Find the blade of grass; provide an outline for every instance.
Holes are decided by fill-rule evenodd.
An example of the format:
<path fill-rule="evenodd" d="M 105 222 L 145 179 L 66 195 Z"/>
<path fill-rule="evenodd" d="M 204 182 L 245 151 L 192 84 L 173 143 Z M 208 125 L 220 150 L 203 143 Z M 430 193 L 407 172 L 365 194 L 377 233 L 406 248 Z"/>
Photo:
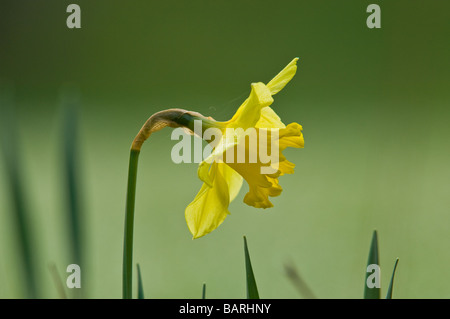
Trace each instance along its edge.
<path fill-rule="evenodd" d="M 202 299 L 206 299 L 206 285 L 207 284 L 203 283 L 202 292 Z"/>
<path fill-rule="evenodd" d="M 131 149 L 130 153 L 128 177 L 126 208 L 124 239 L 123 268 L 122 278 L 123 276 L 123 299 L 132 299 L 132 271 L 133 243 L 134 221 L 135 198 L 138 161 L 140 150 Z"/>
<path fill-rule="evenodd" d="M 316 299 L 316 297 L 310 288 L 305 281 L 300 275 L 296 268 L 291 264 L 285 264 L 284 266 L 286 274 L 296 288 L 302 296 L 306 299 Z"/>
<path fill-rule="evenodd" d="M 17 246 L 17 250 L 23 269 L 23 275 L 26 294 L 28 298 L 37 298 L 37 289 L 35 269 L 35 257 L 33 253 L 33 244 L 29 216 L 30 213 L 24 193 L 21 173 L 23 167 L 19 148 L 17 123 L 12 104 L 12 94 L 10 89 L 2 86 L 0 89 L 0 129 L 1 147 L 5 165 L 8 186 L 12 200 L 11 218 L 14 224 L 13 226 L 16 237 L 14 241 Z"/>
<path fill-rule="evenodd" d="M 141 273 L 140 266 L 141 265 L 137 264 L 137 268 L 138 282 L 138 299 L 145 299 L 144 295 L 144 291 L 143 286 Z"/>
<path fill-rule="evenodd" d="M 394 278 L 395 274 L 399 259 L 397 258 L 395 263 L 393 271 L 387 293 L 386 299 L 392 299 L 392 295 L 393 289 Z"/>
<path fill-rule="evenodd" d="M 55 264 L 53 263 L 52 263 L 48 265 L 49 270 L 51 274 L 57 291 L 60 298 L 63 299 L 67 299 L 67 297 L 64 286 L 58 272 Z"/>
<path fill-rule="evenodd" d="M 376 265 L 377 269 L 375 269 L 375 276 L 379 274 L 379 263 L 378 242 L 377 233 L 376 229 L 373 233 L 369 254 L 367 266 Z M 364 292 L 364 299 L 380 299 L 380 287 L 369 288 L 368 284 L 368 280 L 371 275 L 366 269 L 365 285 Z M 376 278 L 379 283 L 380 278 Z"/>
<path fill-rule="evenodd" d="M 82 254 L 83 250 L 81 231 L 82 225 L 81 202 L 79 189 L 78 172 L 78 156 L 79 152 L 78 143 L 78 116 L 77 109 L 79 106 L 79 98 L 76 92 L 67 88 L 62 93 L 61 97 L 64 117 L 63 122 L 63 131 L 62 135 L 63 139 L 64 174 L 64 178 L 67 202 L 67 215 L 69 234 L 69 240 L 72 251 L 72 259 L 71 263 L 79 265 L 83 270 L 83 258 Z M 81 289 L 74 289 L 75 297 L 81 297 Z"/>
<path fill-rule="evenodd" d="M 245 261 L 247 289 L 247 299 L 259 299 L 259 295 L 252 267 L 249 253 L 247 243 L 246 237 L 244 235 L 244 245 Z"/>

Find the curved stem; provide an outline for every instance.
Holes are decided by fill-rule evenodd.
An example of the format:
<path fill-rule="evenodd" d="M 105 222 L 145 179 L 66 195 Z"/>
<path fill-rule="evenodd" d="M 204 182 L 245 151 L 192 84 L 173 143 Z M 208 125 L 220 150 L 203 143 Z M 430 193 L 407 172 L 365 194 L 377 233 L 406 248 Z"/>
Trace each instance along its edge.
<path fill-rule="evenodd" d="M 133 244 L 134 222 L 135 196 L 136 190 L 136 185 L 138 162 L 140 151 L 141 150 L 131 149 L 130 154 L 128 177 L 125 224 L 124 241 L 123 264 L 123 299 L 132 299 L 132 270 Z"/>
<path fill-rule="evenodd" d="M 180 109 L 168 109 L 153 114 L 144 124 L 133 141 L 130 152 L 126 206 L 125 226 L 124 237 L 123 266 L 123 299 L 132 299 L 132 270 L 133 244 L 134 222 L 135 199 L 138 159 L 142 145 L 148 139 L 151 134 L 160 130 L 167 126 L 175 128 L 182 127 L 193 129 L 195 119 L 201 119 L 213 125 L 214 121 L 205 117 L 199 113 Z"/>

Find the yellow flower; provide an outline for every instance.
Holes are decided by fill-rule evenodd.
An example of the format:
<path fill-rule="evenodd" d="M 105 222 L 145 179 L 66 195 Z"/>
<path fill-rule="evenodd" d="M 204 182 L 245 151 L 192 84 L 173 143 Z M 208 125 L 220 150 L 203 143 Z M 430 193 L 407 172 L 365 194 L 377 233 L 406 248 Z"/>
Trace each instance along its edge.
<path fill-rule="evenodd" d="M 216 145 L 210 156 L 200 163 L 198 170 L 198 176 L 204 183 L 194 200 L 186 207 L 185 216 L 188 227 L 194 238 L 202 237 L 217 228 L 224 220 L 229 213 L 228 208 L 229 204 L 238 195 L 244 178 L 249 186 L 249 190 L 244 199 L 245 204 L 258 208 L 267 208 L 273 206 L 268 198 L 280 195 L 282 189 L 278 182 L 278 177 L 284 174 L 293 174 L 295 165 L 287 160 L 281 152 L 288 147 L 302 148 L 304 144 L 301 125 L 293 123 L 286 126 L 270 106 L 273 102 L 273 96 L 285 87 L 296 73 L 298 58 L 295 58 L 277 75 L 266 85 L 260 82 L 251 84 L 251 94 L 239 108 L 231 120 L 224 122 L 214 122 L 214 126 L 220 129 L 223 134 L 220 141 L 215 143 Z M 277 128 L 278 138 L 264 150 L 268 154 L 273 150 L 278 149 L 279 160 L 275 163 L 261 161 L 258 157 L 257 162 L 247 161 L 242 163 L 236 160 L 236 155 L 240 146 L 244 143 L 246 159 L 250 158 L 252 150 L 247 147 L 250 143 L 245 143 L 246 137 L 242 131 L 236 134 L 227 134 L 228 129 L 240 129 L 244 130 L 255 128 L 257 139 L 258 153 L 262 151 L 259 141 L 262 136 L 272 137 Z M 265 167 L 269 173 L 261 173 Z"/>

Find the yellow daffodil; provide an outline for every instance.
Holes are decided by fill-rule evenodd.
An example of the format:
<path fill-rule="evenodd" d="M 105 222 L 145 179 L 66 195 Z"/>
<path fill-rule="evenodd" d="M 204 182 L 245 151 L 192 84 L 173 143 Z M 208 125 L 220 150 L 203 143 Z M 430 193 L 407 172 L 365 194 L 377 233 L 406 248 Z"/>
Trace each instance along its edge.
<path fill-rule="evenodd" d="M 273 102 L 273 96 L 281 90 L 292 78 L 296 73 L 298 57 L 297 57 L 266 85 L 260 82 L 251 84 L 251 94 L 239 108 L 231 120 L 224 122 L 216 122 L 215 126 L 224 132 L 222 139 L 217 145 L 212 154 L 199 165 L 198 176 L 204 183 L 194 200 L 188 206 L 185 211 L 185 216 L 189 229 L 195 239 L 207 234 L 217 228 L 229 214 L 228 207 L 237 195 L 245 178 L 249 186 L 249 190 L 244 199 L 245 204 L 258 208 L 267 208 L 273 206 L 268 198 L 280 195 L 282 189 L 278 182 L 278 176 L 285 174 L 293 174 L 295 165 L 287 160 L 280 152 L 288 147 L 302 148 L 304 144 L 301 125 L 293 123 L 286 126 L 280 119 L 270 106 Z M 255 128 L 259 134 L 260 130 L 279 129 L 278 146 L 280 153 L 278 163 L 265 164 L 258 160 L 256 163 L 239 163 L 235 160 L 229 161 L 225 153 L 232 150 L 236 155 L 238 146 L 246 136 L 226 136 L 227 128 L 241 128 L 245 130 L 249 128 Z M 261 174 L 261 166 L 274 165 L 278 166 L 274 173 L 268 174 Z"/>
<path fill-rule="evenodd" d="M 138 159 L 142 145 L 149 136 L 165 127 L 182 128 L 202 137 L 211 145 L 212 151 L 199 165 L 198 176 L 204 183 L 196 197 L 186 208 L 185 215 L 188 227 L 194 238 L 202 237 L 217 228 L 229 214 L 228 207 L 238 194 L 245 178 L 249 186 L 249 190 L 244 199 L 245 204 L 258 208 L 267 208 L 273 206 L 268 197 L 279 196 L 282 190 L 278 182 L 278 177 L 284 174 L 292 174 L 295 166 L 283 156 L 282 151 L 288 147 L 302 148 L 304 144 L 301 125 L 296 123 L 284 124 L 270 106 L 273 102 L 273 95 L 282 90 L 295 74 L 297 69 L 297 57 L 267 84 L 259 82 L 251 85 L 250 95 L 239 108 L 235 114 L 229 121 L 223 122 L 216 121 L 210 117 L 206 117 L 196 112 L 179 109 L 170 109 L 155 113 L 147 120 L 133 141 L 130 152 L 125 221 L 123 268 L 123 298 L 132 298 L 132 286 L 134 215 Z M 208 129 L 214 129 L 218 134 L 207 135 Z M 196 129 L 196 125 L 200 121 L 200 133 Z M 269 152 L 271 156 L 267 159 Z"/>
<path fill-rule="evenodd" d="M 249 190 L 244 199 L 245 204 L 258 208 L 268 208 L 273 206 L 268 198 L 280 195 L 282 189 L 278 182 L 278 177 L 284 174 L 293 174 L 295 165 L 287 160 L 281 152 L 288 147 L 302 148 L 304 144 L 301 125 L 294 123 L 285 125 L 270 106 L 273 102 L 273 95 L 281 91 L 296 73 L 298 58 L 295 58 L 277 75 L 267 84 L 259 82 L 251 84 L 251 91 L 248 97 L 229 121 L 224 122 L 216 121 L 209 117 L 205 117 L 199 113 L 180 109 L 170 109 L 156 113 L 148 119 L 133 142 L 131 150 L 138 154 L 143 143 L 152 133 L 158 131 L 167 126 L 175 128 L 182 127 L 198 135 L 194 127 L 197 120 L 201 122 L 201 134 L 209 128 L 213 128 L 220 131 L 220 139 L 212 143 L 214 147 L 210 155 L 199 164 L 198 176 L 204 183 L 195 198 L 186 208 L 185 215 L 188 227 L 194 238 L 202 237 L 217 228 L 224 220 L 229 213 L 228 207 L 238 194 L 245 178 L 249 186 Z M 276 162 L 262 161 L 258 155 L 255 161 L 236 161 L 239 150 L 244 150 L 244 158 L 249 159 L 256 153 L 272 154 L 276 152 Z M 250 129 L 254 129 L 256 138 L 256 149 L 250 149 L 246 133 Z M 270 142 L 265 144 L 259 142 L 264 139 L 260 136 L 270 137 Z M 232 134 L 228 134 L 230 129 L 234 130 Z M 206 141 L 212 141 L 202 136 Z"/>

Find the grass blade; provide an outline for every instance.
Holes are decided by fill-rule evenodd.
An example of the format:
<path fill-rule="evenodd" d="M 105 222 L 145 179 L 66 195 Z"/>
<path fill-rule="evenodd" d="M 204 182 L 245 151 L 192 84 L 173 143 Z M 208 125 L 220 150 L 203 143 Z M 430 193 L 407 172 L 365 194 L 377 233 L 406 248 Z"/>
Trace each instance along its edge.
<path fill-rule="evenodd" d="M 79 152 L 78 143 L 78 118 L 76 110 L 79 106 L 79 98 L 76 92 L 65 90 L 61 95 L 64 118 L 63 119 L 63 143 L 64 171 L 66 196 L 67 202 L 67 213 L 69 240 L 72 251 L 72 259 L 71 264 L 77 264 L 83 270 L 83 258 L 82 254 L 83 250 L 81 231 L 82 225 L 81 202 L 80 198 L 78 174 L 78 156 Z M 80 297 L 80 289 L 75 289 L 76 297 Z"/>
<path fill-rule="evenodd" d="M 55 285 L 57 291 L 60 298 L 63 299 L 67 299 L 67 297 L 63 283 L 60 277 L 55 264 L 54 263 L 50 263 L 48 267 Z"/>
<path fill-rule="evenodd" d="M 141 265 L 137 264 L 137 268 L 138 282 L 138 299 L 145 299 L 144 295 L 144 291 L 143 286 L 141 273 L 140 266 Z"/>
<path fill-rule="evenodd" d="M 206 285 L 204 282 L 202 289 L 202 299 L 206 299 Z"/>
<path fill-rule="evenodd" d="M 296 268 L 291 264 L 285 264 L 284 266 L 286 274 L 295 287 L 302 296 L 306 299 L 316 299 L 316 297 L 310 288 L 305 281 L 300 275 Z"/>
<path fill-rule="evenodd" d="M 397 258 L 395 263 L 393 271 L 387 293 L 386 299 L 392 299 L 392 295 L 393 289 L 394 278 L 395 274 L 399 259 Z"/>
<path fill-rule="evenodd" d="M 8 187 L 11 193 L 12 202 L 11 219 L 14 225 L 16 237 L 14 240 L 17 247 L 18 254 L 23 268 L 23 275 L 26 294 L 28 298 L 37 298 L 37 289 L 35 269 L 35 257 L 33 253 L 33 248 L 29 216 L 29 212 L 24 193 L 21 174 L 23 165 L 22 164 L 17 136 L 18 134 L 17 123 L 12 104 L 12 92 L 3 87 L 0 87 L 0 139 L 1 148 L 4 160 Z"/>
<path fill-rule="evenodd" d="M 245 258 L 245 262 L 247 285 L 247 299 L 259 299 L 259 295 L 254 275 L 252 267 L 249 253 L 247 243 L 246 237 L 244 235 L 244 246 Z"/>
<path fill-rule="evenodd" d="M 369 254 L 365 280 L 364 299 L 380 299 L 380 280 L 379 263 L 378 242 L 377 233 L 376 229 L 373 233 Z M 369 287 L 370 282 L 371 283 L 376 285 L 373 287 Z"/>

